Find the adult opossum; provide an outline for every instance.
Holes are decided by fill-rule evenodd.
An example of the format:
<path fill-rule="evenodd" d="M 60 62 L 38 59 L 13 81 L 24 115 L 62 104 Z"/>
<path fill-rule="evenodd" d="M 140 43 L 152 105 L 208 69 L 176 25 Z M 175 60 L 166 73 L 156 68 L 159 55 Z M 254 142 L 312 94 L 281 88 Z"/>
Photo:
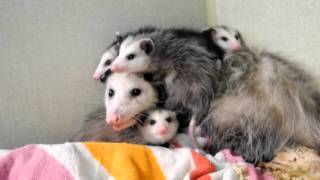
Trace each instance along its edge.
<path fill-rule="evenodd" d="M 107 78 L 107 83 L 105 97 L 105 105 L 106 109 L 101 109 L 90 115 L 81 128 L 71 139 L 74 141 L 80 140 L 82 141 L 86 140 L 95 141 L 117 141 L 126 140 L 126 142 L 136 135 L 135 128 L 131 128 L 118 132 L 116 131 L 120 129 L 125 129 L 130 126 L 133 126 L 139 118 L 140 113 L 150 108 L 161 106 L 165 100 L 164 90 L 161 86 L 161 84 L 153 84 L 147 81 L 143 75 L 144 74 L 126 73 L 112 73 Z M 135 137 L 131 141 L 136 142 Z"/>
<path fill-rule="evenodd" d="M 221 96 L 213 101 L 208 115 L 203 122 L 203 128 L 207 128 L 206 130 L 212 142 L 211 153 L 214 153 L 224 148 L 230 148 L 244 157 L 247 161 L 256 163 L 262 160 L 271 160 L 275 153 L 285 147 L 299 145 L 304 145 L 319 150 L 320 146 L 320 94 L 318 88 L 310 75 L 287 60 L 273 54 L 266 52 L 260 52 L 247 49 L 233 54 L 222 62 L 222 71 L 225 78 L 218 93 Z"/>

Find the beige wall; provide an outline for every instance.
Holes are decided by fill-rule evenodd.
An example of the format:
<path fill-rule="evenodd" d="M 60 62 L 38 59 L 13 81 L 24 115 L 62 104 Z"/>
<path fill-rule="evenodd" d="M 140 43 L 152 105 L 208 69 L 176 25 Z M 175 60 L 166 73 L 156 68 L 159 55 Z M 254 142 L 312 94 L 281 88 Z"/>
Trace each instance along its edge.
<path fill-rule="evenodd" d="M 320 49 L 320 37 L 319 33 L 320 27 L 320 0 L 267 0 L 216 0 L 216 17 L 218 24 L 224 24 L 232 26 L 238 29 L 243 33 L 249 44 L 254 45 L 260 48 L 265 48 L 273 51 L 278 52 L 295 61 L 297 61 L 305 66 L 320 78 Z"/>
<path fill-rule="evenodd" d="M 0 0 L 0 138 L 0 148 L 10 148 L 31 143 L 56 143 L 65 141 L 74 131 L 84 119 L 85 115 L 103 103 L 103 85 L 95 82 L 90 78 L 92 74 L 100 56 L 112 38 L 115 31 L 124 31 L 148 24 L 163 26 L 186 26 L 202 28 L 206 25 L 204 1 L 184 0 L 142 0 L 136 1 L 128 0 L 16 0 Z"/>

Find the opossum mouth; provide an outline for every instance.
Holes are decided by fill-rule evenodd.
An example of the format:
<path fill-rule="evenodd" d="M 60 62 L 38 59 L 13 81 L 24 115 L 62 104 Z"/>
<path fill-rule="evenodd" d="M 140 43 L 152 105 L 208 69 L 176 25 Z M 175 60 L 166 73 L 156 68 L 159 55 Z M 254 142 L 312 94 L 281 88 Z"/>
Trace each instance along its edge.
<path fill-rule="evenodd" d="M 135 124 L 136 122 L 136 116 L 139 116 L 137 115 L 133 117 L 127 121 L 122 123 L 112 125 L 112 128 L 117 131 L 120 131 L 129 127 Z"/>

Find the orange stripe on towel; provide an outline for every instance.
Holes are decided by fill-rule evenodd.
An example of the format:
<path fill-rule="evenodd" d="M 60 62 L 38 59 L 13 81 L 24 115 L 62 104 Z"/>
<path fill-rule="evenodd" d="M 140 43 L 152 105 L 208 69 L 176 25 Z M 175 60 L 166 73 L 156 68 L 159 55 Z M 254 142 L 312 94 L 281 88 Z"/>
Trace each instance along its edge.
<path fill-rule="evenodd" d="M 165 178 L 151 150 L 145 146 L 122 143 L 102 143 L 86 142 L 88 143 L 83 143 L 90 152 L 103 166 L 109 174 L 118 180 L 155 180 L 164 180 Z"/>
<path fill-rule="evenodd" d="M 209 174 L 215 171 L 216 169 L 216 167 L 208 160 L 201 155 L 193 151 L 191 151 L 192 156 L 194 161 L 195 167 L 195 169 L 191 172 L 190 177 L 191 180 L 211 180 Z"/>

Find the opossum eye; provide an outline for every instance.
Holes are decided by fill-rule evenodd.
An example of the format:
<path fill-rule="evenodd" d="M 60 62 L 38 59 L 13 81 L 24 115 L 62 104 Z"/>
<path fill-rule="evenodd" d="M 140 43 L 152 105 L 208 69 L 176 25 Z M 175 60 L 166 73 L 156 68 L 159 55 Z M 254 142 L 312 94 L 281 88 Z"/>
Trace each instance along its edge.
<path fill-rule="evenodd" d="M 129 54 L 127 57 L 128 60 L 130 60 L 134 59 L 135 55 L 133 54 Z"/>
<path fill-rule="evenodd" d="M 134 97 L 139 96 L 141 94 L 141 90 L 137 88 L 133 89 L 131 91 L 131 96 Z"/>
<path fill-rule="evenodd" d="M 235 37 L 236 40 L 239 40 L 240 38 L 239 34 L 236 34 Z"/>
<path fill-rule="evenodd" d="M 228 38 L 224 36 L 223 37 L 222 35 L 221 40 L 226 41 L 228 41 Z"/>
<path fill-rule="evenodd" d="M 167 117 L 166 120 L 169 124 L 170 123 L 172 122 L 172 118 L 171 117 Z"/>
<path fill-rule="evenodd" d="M 106 62 L 105 60 L 104 66 L 109 66 L 111 64 L 111 60 L 109 58 Z"/>
<path fill-rule="evenodd" d="M 155 120 L 151 119 L 149 123 L 151 126 L 155 124 L 157 122 Z"/>
<path fill-rule="evenodd" d="M 113 89 L 109 89 L 108 95 L 110 98 L 114 96 L 115 93 Z"/>

